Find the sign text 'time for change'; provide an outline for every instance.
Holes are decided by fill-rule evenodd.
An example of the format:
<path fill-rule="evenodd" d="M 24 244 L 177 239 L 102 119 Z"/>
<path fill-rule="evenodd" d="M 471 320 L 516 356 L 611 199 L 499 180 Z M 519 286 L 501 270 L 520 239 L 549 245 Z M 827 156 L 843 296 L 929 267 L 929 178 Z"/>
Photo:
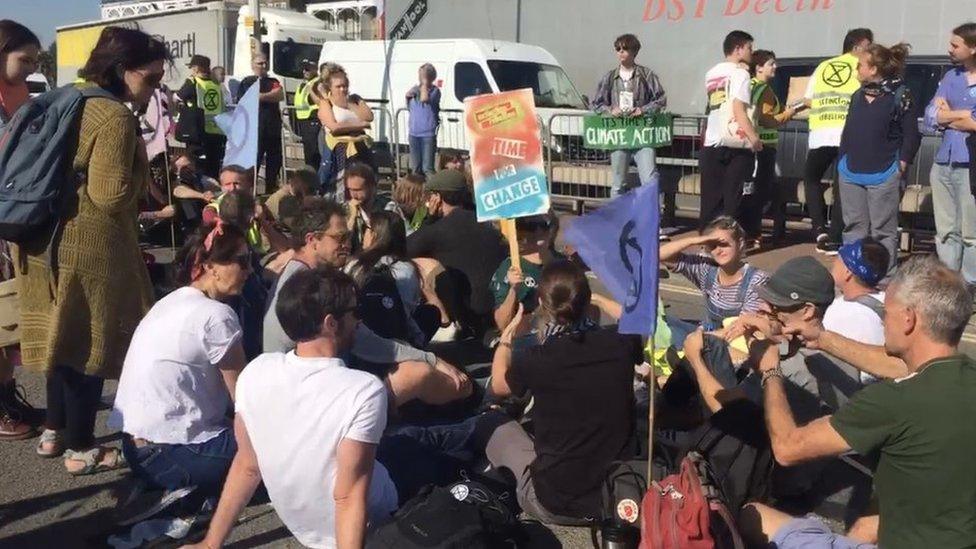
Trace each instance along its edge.
<path fill-rule="evenodd" d="M 756 15 L 771 15 L 832 10 L 836 0 L 644 0 L 643 22 L 659 21 L 676 22 L 688 19 L 698 19 L 717 16 L 732 17 L 751 14 Z"/>

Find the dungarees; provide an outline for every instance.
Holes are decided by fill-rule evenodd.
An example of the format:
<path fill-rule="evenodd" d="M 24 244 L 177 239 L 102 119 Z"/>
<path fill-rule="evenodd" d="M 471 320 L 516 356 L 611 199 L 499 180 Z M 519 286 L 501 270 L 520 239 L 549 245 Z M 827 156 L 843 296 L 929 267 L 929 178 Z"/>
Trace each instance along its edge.
<path fill-rule="evenodd" d="M 741 306 L 737 309 L 721 309 L 714 305 L 710 299 L 706 296 L 706 305 L 702 325 L 705 332 L 717 330 L 723 327 L 723 320 L 730 317 L 735 317 L 741 315 Z M 744 305 L 746 293 L 755 271 L 750 265 L 746 265 L 744 274 L 741 280 L 737 297 L 737 301 Z M 705 286 L 707 290 L 717 285 L 719 267 L 709 268 Z"/>

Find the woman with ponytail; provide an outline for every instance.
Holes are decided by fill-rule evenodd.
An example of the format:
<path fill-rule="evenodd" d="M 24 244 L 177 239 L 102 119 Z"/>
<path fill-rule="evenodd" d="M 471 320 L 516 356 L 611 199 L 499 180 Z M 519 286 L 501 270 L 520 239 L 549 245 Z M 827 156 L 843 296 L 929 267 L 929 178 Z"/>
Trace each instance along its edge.
<path fill-rule="evenodd" d="M 122 451 L 135 476 L 155 488 L 170 490 L 194 487 L 191 508 L 183 508 L 190 512 L 199 511 L 204 499 L 217 497 L 236 450 L 231 418 L 236 380 L 246 361 L 241 341 L 241 328 L 235 313 L 224 301 L 239 294 L 250 271 L 251 255 L 244 233 L 235 227 L 218 222 L 215 226 L 202 228 L 201 232 L 191 237 L 178 256 L 181 283 L 185 284 L 156 303 L 137 327 L 126 357 L 109 425 L 123 432 Z"/>
<path fill-rule="evenodd" d="M 906 60 L 910 48 L 908 44 L 901 43 L 889 48 L 874 43 L 859 54 L 858 77 L 863 85 L 852 97 L 840 144 L 838 165 L 840 192 L 845 227 L 843 238 L 845 244 L 870 236 L 879 241 L 890 253 L 888 277 L 894 272 L 897 256 L 897 226 L 903 179 L 919 148 L 921 138 L 918 128 L 919 111 L 903 79 Z"/>
<path fill-rule="evenodd" d="M 544 267 L 539 283 L 537 313 L 539 346 L 512 351 L 512 343 L 524 311 L 522 304 L 503 332 L 493 359 L 490 392 L 499 399 L 531 392 L 534 398 L 533 412 L 534 438 L 529 436 L 515 419 L 504 421 L 490 436 L 485 452 L 494 467 L 506 467 L 516 475 L 518 501 L 524 511 L 545 523 L 580 524 L 588 517 L 601 516 L 603 482 L 611 462 L 632 457 L 634 365 L 643 362 L 639 337 L 618 334 L 615 328 L 601 328 L 585 315 L 591 300 L 591 292 L 584 270 L 569 261 L 556 261 Z"/>

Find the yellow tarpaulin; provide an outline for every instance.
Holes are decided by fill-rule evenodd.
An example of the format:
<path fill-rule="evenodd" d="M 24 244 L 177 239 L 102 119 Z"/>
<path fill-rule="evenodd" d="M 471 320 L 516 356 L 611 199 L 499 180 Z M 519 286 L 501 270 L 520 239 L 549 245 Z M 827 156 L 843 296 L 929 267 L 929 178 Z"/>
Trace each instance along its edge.
<path fill-rule="evenodd" d="M 97 25 L 97 26 L 65 30 L 57 33 L 57 64 L 59 68 L 80 68 L 86 63 L 105 25 Z"/>

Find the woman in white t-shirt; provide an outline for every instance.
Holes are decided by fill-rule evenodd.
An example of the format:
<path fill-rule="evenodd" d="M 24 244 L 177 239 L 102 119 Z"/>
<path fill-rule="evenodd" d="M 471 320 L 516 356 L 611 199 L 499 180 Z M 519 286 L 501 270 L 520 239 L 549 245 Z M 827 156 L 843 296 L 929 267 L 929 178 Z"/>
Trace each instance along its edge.
<path fill-rule="evenodd" d="M 239 229 L 219 223 L 214 228 L 191 237 L 177 258 L 181 267 L 180 278 L 185 284 L 156 303 L 137 327 L 127 353 L 109 425 L 123 431 L 122 451 L 135 476 L 152 486 L 169 490 L 195 487 L 193 501 L 217 497 L 236 450 L 231 417 L 235 382 L 246 361 L 241 341 L 241 329 L 236 314 L 223 300 L 239 294 L 250 271 L 251 259 L 245 236 Z"/>

